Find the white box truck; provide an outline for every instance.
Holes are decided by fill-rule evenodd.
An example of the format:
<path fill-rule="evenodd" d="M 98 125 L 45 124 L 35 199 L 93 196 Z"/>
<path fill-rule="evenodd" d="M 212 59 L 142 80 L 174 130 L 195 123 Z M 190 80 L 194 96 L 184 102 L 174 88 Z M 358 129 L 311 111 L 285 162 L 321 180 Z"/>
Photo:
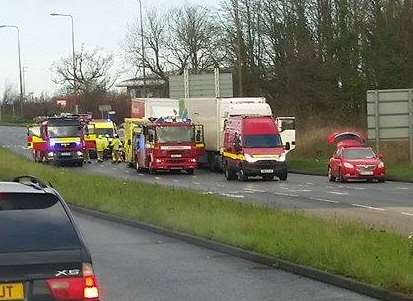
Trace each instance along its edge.
<path fill-rule="evenodd" d="M 156 118 L 177 116 L 179 113 L 179 100 L 166 98 L 136 98 L 131 100 L 131 118 Z"/>
<path fill-rule="evenodd" d="M 272 116 L 271 108 L 264 98 L 249 98 L 192 98 L 184 99 L 181 108 L 181 115 L 191 118 L 193 122 L 204 126 L 204 133 L 205 149 L 207 157 L 203 161 L 205 164 L 207 162 L 210 168 L 217 171 L 222 169 L 221 151 L 223 144 L 223 135 L 225 123 L 229 116 L 246 115 Z"/>

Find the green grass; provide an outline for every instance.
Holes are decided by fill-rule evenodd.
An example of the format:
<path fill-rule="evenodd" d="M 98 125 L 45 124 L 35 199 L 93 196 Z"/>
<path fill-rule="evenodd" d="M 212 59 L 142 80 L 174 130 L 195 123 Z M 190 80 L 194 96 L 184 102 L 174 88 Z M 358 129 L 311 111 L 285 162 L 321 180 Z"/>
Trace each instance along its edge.
<path fill-rule="evenodd" d="M 342 275 L 392 290 L 412 294 L 413 290 L 413 269 L 412 246 L 408 239 L 399 234 L 377 231 L 361 224 L 341 221 L 337 219 L 328 220 L 307 216 L 298 212 L 289 212 L 240 203 L 217 197 L 184 190 L 100 176 L 91 176 L 74 169 L 58 168 L 36 164 L 0 148 L 0 179 L 9 179 L 17 175 L 30 174 L 51 182 L 70 203 L 131 219 L 156 225 L 210 239 L 286 260 Z"/>
<path fill-rule="evenodd" d="M 327 175 L 327 159 L 294 159 L 288 160 L 288 164 L 290 169 L 296 171 L 306 172 L 313 173 L 319 175 Z M 410 166 L 407 162 L 404 166 L 396 163 L 386 163 L 386 175 L 391 179 L 395 179 L 403 181 L 413 181 L 413 166 Z"/>

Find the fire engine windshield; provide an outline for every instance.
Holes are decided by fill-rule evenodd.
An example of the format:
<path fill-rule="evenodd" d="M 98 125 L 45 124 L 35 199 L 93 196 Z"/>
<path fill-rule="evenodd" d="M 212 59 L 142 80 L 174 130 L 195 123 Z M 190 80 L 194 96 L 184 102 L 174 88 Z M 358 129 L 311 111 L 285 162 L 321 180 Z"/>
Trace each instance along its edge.
<path fill-rule="evenodd" d="M 50 138 L 70 137 L 79 137 L 81 134 L 79 128 L 79 126 L 69 125 L 71 126 L 66 125 L 68 126 L 49 126 L 48 129 L 48 133 Z"/>
<path fill-rule="evenodd" d="M 270 148 L 281 147 L 283 146 L 282 141 L 280 135 L 247 135 L 243 137 L 243 143 L 244 147 L 249 148 Z"/>
<path fill-rule="evenodd" d="M 185 142 L 189 142 L 189 143 L 193 141 L 193 132 L 192 127 L 171 127 L 167 126 L 165 127 L 158 127 L 157 130 L 157 134 L 158 142 L 161 143 L 176 142 L 180 143 Z"/>

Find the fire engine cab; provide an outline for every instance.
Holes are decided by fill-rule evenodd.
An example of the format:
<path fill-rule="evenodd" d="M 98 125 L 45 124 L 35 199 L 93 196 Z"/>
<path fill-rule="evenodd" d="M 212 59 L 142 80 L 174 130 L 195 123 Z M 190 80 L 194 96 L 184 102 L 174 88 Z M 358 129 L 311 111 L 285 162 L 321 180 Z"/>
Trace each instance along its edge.
<path fill-rule="evenodd" d="M 203 144 L 203 127 L 198 125 L 193 125 L 191 120 L 178 120 L 175 118 L 159 118 L 155 120 L 151 118 L 137 124 L 130 123 L 134 126 L 132 139 L 126 141 L 128 148 L 133 149 L 133 155 L 129 157 L 134 161 L 129 163 L 135 166 L 138 171 L 145 169 L 152 173 L 159 171 L 183 170 L 192 175 L 198 166 L 199 146 Z"/>
<path fill-rule="evenodd" d="M 69 163 L 81 166 L 83 165 L 83 151 L 84 147 L 83 130 L 83 125 L 82 120 L 79 115 L 73 115 L 67 114 L 63 115 L 50 117 L 41 117 L 37 119 L 37 125 L 28 128 L 27 137 L 28 144 L 32 149 L 33 157 L 36 162 L 51 162 L 56 164 Z"/>

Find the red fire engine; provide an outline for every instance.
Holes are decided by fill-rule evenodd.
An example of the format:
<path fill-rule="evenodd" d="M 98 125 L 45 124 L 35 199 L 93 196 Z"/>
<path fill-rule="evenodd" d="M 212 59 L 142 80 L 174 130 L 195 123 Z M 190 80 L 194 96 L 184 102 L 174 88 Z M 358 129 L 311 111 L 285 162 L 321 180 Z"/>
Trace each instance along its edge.
<path fill-rule="evenodd" d="M 190 120 L 183 120 L 177 121 L 175 118 L 169 119 L 160 118 L 156 120 L 142 122 L 134 131 L 134 140 L 127 143 L 133 143 L 134 155 L 134 164 L 137 170 L 145 169 L 152 173 L 159 171 L 183 170 L 192 175 L 198 166 L 198 160 L 200 148 L 203 144 L 203 127 L 198 125 L 193 125 Z"/>

